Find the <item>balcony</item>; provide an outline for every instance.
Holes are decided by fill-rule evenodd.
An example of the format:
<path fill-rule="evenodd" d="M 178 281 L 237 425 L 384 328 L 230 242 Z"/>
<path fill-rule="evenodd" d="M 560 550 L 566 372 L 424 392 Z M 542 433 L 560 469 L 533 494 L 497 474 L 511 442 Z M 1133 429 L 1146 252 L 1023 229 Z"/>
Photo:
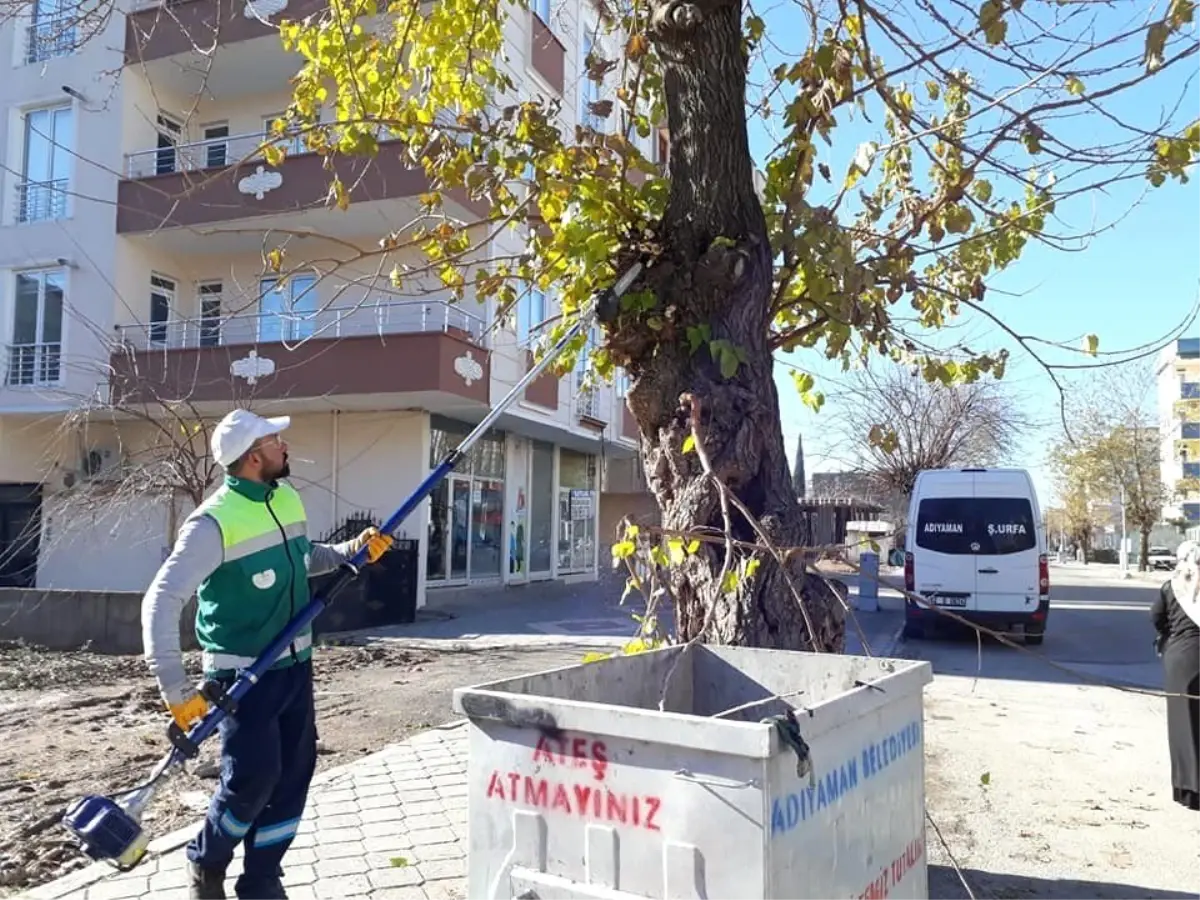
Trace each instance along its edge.
<path fill-rule="evenodd" d="M 329 308 L 305 318 L 265 314 L 226 316 L 118 327 L 118 341 L 112 355 L 114 405 L 176 401 L 225 404 L 244 399 L 297 402 L 333 397 L 378 408 L 418 407 L 443 412 L 485 409 L 488 400 L 490 366 L 483 339 L 484 321 L 457 306 L 431 301 L 373 302 L 349 308 Z"/>
<path fill-rule="evenodd" d="M 5 349 L 5 385 L 9 387 L 52 387 L 61 384 L 62 368 L 62 347 L 60 342 L 42 343 L 10 344 Z"/>
<path fill-rule="evenodd" d="M 575 420 L 581 425 L 592 430 L 603 431 L 609 424 L 605 408 L 607 404 L 603 403 L 600 390 L 594 386 L 579 390 L 574 401 Z"/>
<path fill-rule="evenodd" d="M 59 220 L 66 217 L 69 188 L 68 179 L 33 182 L 26 181 L 17 184 L 14 214 L 14 220 L 20 224 Z"/>
<path fill-rule="evenodd" d="M 1200 398 L 1188 398 L 1176 401 L 1173 405 L 1173 411 L 1176 417 L 1186 423 L 1200 423 Z"/>
<path fill-rule="evenodd" d="M 351 205 L 347 212 L 328 207 L 328 191 L 332 176 L 319 154 L 290 151 L 278 168 L 268 165 L 260 150 L 269 139 L 259 132 L 135 152 L 125 156 L 124 177 L 118 188 L 117 232 L 123 234 L 154 233 L 156 241 L 164 235 L 163 229 L 188 228 L 252 219 L 256 228 L 299 227 L 293 216 L 305 213 L 304 226 L 314 233 L 347 238 L 366 235 L 377 237 L 383 227 L 376 210 L 363 207 L 364 202 L 412 198 L 416 214 L 416 196 L 430 188 L 423 170 L 406 165 L 400 144 L 382 141 L 376 157 L 340 157 L 331 164 L 349 190 Z M 461 201 L 460 214 L 467 219 L 478 218 L 486 209 L 453 192 L 446 193 L 447 206 L 453 208 L 456 197 Z M 176 250 L 184 253 L 219 252 L 211 246 L 196 247 L 195 230 L 183 232 L 184 240 Z M 245 235 L 238 235 L 244 248 Z M 296 151 L 294 140 L 288 150 Z"/>
<path fill-rule="evenodd" d="M 283 49 L 276 26 L 284 19 L 297 20 L 320 11 L 327 5 L 319 0 L 233 0 L 169 0 L 157 3 L 136 3 L 137 8 L 126 17 L 124 61 L 131 74 L 141 73 L 151 85 L 195 97 L 201 90 L 226 99 L 262 91 L 264 85 L 286 83 L 299 67 L 300 57 Z"/>

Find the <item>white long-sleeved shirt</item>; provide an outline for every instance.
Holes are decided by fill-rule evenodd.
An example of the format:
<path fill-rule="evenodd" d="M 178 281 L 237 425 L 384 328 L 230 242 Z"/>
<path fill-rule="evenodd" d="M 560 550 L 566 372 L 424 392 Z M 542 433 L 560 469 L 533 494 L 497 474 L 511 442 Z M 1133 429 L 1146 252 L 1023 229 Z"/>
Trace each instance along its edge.
<path fill-rule="evenodd" d="M 143 598 L 141 616 L 145 659 L 165 699 L 170 704 L 179 703 L 195 690 L 184 669 L 180 641 L 180 620 L 186 604 L 200 586 L 224 561 L 223 542 L 219 526 L 208 516 L 201 515 L 186 521 L 180 530 L 172 551 L 157 573 Z M 339 544 L 312 543 L 308 575 L 319 575 L 334 569 L 353 555 L 352 541 Z"/>

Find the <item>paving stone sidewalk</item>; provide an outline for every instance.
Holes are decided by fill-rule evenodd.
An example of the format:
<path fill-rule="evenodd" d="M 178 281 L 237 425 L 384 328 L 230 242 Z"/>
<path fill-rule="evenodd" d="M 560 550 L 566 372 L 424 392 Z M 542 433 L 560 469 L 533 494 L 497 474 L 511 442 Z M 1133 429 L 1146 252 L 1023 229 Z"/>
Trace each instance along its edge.
<path fill-rule="evenodd" d="M 285 882 L 290 900 L 321 900 L 345 897 L 368 897 L 380 900 L 451 900 L 466 897 L 467 782 L 467 722 L 461 719 L 417 734 L 354 762 L 319 774 L 314 780 L 297 838 L 285 859 Z M 184 848 L 199 826 L 198 822 L 152 841 L 146 858 L 130 873 L 121 873 L 104 863 L 95 864 L 18 896 L 24 900 L 142 900 L 182 900 L 187 897 Z M 903 615 L 895 610 L 858 614 L 873 655 L 897 656 Z M 848 628 L 846 653 L 863 652 L 856 628 Z M 226 885 L 229 898 L 241 865 L 240 849 L 229 872 Z"/>
<path fill-rule="evenodd" d="M 467 814 L 466 780 L 467 732 L 465 720 L 420 733 L 350 764 L 321 773 L 315 778 L 298 835 L 285 860 L 285 882 L 290 900 L 321 900 L 325 898 L 368 897 L 380 900 L 449 900 L 466 897 L 465 845 Z M 20 895 L 27 900 L 140 900 L 173 900 L 187 898 L 184 847 L 197 830 L 195 824 L 153 841 L 147 856 L 131 873 L 120 873 L 106 864 L 96 864 Z M 226 880 L 228 896 L 233 897 L 233 883 L 242 866 L 240 850 Z"/>

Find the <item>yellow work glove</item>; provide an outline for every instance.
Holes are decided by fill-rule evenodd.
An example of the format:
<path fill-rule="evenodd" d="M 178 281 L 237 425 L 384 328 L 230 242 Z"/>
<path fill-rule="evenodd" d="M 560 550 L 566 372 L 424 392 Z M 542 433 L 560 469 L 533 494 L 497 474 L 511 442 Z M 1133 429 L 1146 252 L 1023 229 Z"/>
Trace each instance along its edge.
<path fill-rule="evenodd" d="M 200 694 L 195 693 L 178 703 L 172 704 L 168 703 L 168 708 L 177 725 L 185 732 L 208 713 L 209 703 Z"/>
<path fill-rule="evenodd" d="M 367 560 L 369 564 L 373 564 L 392 546 L 393 538 L 383 534 L 375 527 L 370 527 L 362 532 L 353 542 L 353 551 L 356 555 L 365 545 L 367 549 Z"/>

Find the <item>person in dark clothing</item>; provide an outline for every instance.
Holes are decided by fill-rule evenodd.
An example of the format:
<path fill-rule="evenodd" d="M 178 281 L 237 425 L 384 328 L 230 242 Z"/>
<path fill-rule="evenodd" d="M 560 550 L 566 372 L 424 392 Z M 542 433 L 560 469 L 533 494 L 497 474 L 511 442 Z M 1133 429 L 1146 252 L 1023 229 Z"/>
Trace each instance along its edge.
<path fill-rule="evenodd" d="M 1167 719 L 1174 801 L 1189 809 L 1200 811 L 1200 542 L 1186 541 L 1178 547 L 1176 569 L 1171 579 L 1164 583 L 1151 611 L 1157 635 L 1156 648 L 1163 661 L 1165 690 L 1169 694 L 1184 695 L 1167 697 Z"/>

